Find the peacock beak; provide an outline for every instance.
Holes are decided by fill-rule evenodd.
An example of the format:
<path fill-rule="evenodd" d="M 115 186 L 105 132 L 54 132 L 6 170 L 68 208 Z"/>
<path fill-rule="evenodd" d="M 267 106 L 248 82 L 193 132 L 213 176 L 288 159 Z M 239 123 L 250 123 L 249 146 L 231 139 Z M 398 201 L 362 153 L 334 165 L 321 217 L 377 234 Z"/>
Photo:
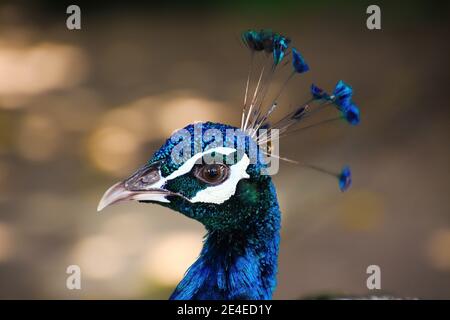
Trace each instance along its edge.
<path fill-rule="evenodd" d="M 97 211 L 100 211 L 110 205 L 128 200 L 143 201 L 170 202 L 166 197 L 172 194 L 171 192 L 162 188 L 165 181 L 161 176 L 159 163 L 154 163 L 143 166 L 128 178 L 121 182 L 119 182 L 110 187 L 105 193 L 98 204 Z"/>

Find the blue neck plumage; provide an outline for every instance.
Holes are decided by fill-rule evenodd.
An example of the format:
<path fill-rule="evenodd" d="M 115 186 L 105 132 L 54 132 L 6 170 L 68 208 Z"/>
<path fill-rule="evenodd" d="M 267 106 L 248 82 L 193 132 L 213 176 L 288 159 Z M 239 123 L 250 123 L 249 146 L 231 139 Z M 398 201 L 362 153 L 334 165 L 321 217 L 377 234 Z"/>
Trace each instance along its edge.
<path fill-rule="evenodd" d="M 170 298 L 178 300 L 195 299 L 271 299 L 276 283 L 277 263 L 280 235 L 280 213 L 274 187 L 270 181 L 264 201 L 250 216 L 252 220 L 240 229 L 232 230 L 209 230 L 203 248 L 197 261 L 190 267 L 185 276 L 179 284 Z"/>

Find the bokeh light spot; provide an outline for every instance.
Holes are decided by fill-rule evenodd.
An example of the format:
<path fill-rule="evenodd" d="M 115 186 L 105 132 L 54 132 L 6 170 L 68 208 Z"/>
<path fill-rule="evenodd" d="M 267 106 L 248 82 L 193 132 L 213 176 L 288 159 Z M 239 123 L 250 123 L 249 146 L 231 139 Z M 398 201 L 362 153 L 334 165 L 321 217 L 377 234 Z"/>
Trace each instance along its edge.
<path fill-rule="evenodd" d="M 0 77 L 0 98 L 8 97 L 9 104 L 0 104 L 6 107 L 14 107 L 20 105 L 23 96 L 39 94 L 52 90 L 71 87 L 81 82 L 87 74 L 87 60 L 82 50 L 74 46 L 55 43 L 45 42 L 30 46 L 25 46 L 17 47 L 4 42 L 0 42 L 0 73 L 7 76 Z M 17 104 L 11 102 L 13 98 L 17 98 Z"/>
<path fill-rule="evenodd" d="M 195 261 L 199 254 L 202 246 L 202 234 L 191 231 L 181 231 L 176 233 L 172 232 L 162 236 L 153 249 L 152 247 L 144 257 L 144 261 L 143 266 L 145 275 L 163 285 L 172 285 L 180 281 L 188 267 Z"/>
<path fill-rule="evenodd" d="M 428 243 L 427 250 L 428 256 L 430 260 L 431 265 L 435 268 L 439 270 L 450 271 L 450 229 L 442 229 L 434 232 L 431 237 Z"/>
<path fill-rule="evenodd" d="M 116 175 L 123 175 L 123 171 L 130 170 L 137 156 L 137 152 L 139 151 L 140 141 L 139 137 L 134 134 L 130 131 L 124 128 L 111 126 L 109 127 L 102 127 L 96 130 L 90 137 L 88 143 L 88 154 L 94 165 L 101 170 Z"/>
<path fill-rule="evenodd" d="M 102 279 L 111 277 L 117 274 L 121 270 L 124 265 L 123 257 L 121 253 L 122 246 L 112 237 L 98 235 L 84 238 L 75 246 L 73 253 L 73 262 L 81 267 L 83 274 L 88 277 L 98 279 Z"/>
<path fill-rule="evenodd" d="M 61 142 L 61 137 L 58 126 L 52 122 L 50 118 L 34 114 L 26 116 L 22 121 L 17 137 L 17 152 L 24 158 L 33 161 L 46 161 L 53 157 L 56 153 Z"/>

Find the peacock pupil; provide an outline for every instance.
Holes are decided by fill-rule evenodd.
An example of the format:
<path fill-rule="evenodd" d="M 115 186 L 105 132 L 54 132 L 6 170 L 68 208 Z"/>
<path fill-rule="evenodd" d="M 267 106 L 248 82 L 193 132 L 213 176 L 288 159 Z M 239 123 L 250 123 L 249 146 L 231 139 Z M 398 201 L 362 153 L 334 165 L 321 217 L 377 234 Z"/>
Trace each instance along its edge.
<path fill-rule="evenodd" d="M 213 167 L 211 167 L 207 169 L 207 174 L 210 178 L 215 179 L 219 174 L 219 169 L 215 166 Z"/>

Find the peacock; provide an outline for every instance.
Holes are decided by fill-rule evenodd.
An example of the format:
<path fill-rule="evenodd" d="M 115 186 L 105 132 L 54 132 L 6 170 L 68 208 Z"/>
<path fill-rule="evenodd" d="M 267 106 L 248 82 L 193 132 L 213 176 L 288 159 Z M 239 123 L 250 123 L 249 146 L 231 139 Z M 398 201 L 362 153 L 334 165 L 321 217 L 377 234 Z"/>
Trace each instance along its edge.
<path fill-rule="evenodd" d="M 203 247 L 197 260 L 190 266 L 170 297 L 177 300 L 200 299 L 217 299 L 221 300 L 238 299 L 271 299 L 276 286 L 277 266 L 280 237 L 281 215 L 275 187 L 271 178 L 272 172 L 270 159 L 285 160 L 336 177 L 340 191 L 346 191 L 352 183 L 351 169 L 346 165 L 339 173 L 310 164 L 281 157 L 277 153 L 277 141 L 286 135 L 337 120 L 342 120 L 353 126 L 360 122 L 360 111 L 352 99 L 353 91 L 351 86 L 340 79 L 330 94 L 313 83 L 310 88 L 311 97 L 306 102 L 296 106 L 275 122 L 271 117 L 278 109 L 279 99 L 288 82 L 296 75 L 309 71 L 309 66 L 299 50 L 291 46 L 291 39 L 271 30 L 246 30 L 241 35 L 242 42 L 250 53 L 250 65 L 246 83 L 240 127 L 211 122 L 199 122 L 190 124 L 174 132 L 148 162 L 128 178 L 115 184 L 107 190 L 99 202 L 98 212 L 110 205 L 127 200 L 158 204 L 176 211 L 203 224 L 206 230 Z M 271 81 L 279 69 L 292 68 L 286 80 L 269 101 L 267 97 Z M 313 123 L 309 123 L 320 111 L 330 107 L 337 115 L 332 118 Z"/>

